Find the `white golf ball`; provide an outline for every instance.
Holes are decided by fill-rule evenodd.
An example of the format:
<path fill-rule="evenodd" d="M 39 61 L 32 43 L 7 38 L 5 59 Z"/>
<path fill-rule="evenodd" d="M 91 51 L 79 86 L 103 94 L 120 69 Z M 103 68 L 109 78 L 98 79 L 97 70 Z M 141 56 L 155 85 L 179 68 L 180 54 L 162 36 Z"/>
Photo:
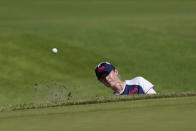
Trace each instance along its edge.
<path fill-rule="evenodd" d="M 57 48 L 53 48 L 52 51 L 53 53 L 57 53 L 58 52 Z"/>

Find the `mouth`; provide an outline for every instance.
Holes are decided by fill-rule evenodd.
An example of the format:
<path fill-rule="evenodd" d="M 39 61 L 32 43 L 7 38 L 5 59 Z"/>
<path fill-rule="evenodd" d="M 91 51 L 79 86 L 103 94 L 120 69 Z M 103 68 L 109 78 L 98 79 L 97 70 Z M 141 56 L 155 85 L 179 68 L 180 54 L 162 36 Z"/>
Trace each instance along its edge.
<path fill-rule="evenodd" d="M 111 85 L 111 84 L 105 81 L 106 82 L 103 82 L 105 86 L 109 87 L 110 89 Z"/>
<path fill-rule="evenodd" d="M 114 83 L 116 82 L 106 82 L 105 85 L 110 88 L 114 88 L 116 84 Z"/>

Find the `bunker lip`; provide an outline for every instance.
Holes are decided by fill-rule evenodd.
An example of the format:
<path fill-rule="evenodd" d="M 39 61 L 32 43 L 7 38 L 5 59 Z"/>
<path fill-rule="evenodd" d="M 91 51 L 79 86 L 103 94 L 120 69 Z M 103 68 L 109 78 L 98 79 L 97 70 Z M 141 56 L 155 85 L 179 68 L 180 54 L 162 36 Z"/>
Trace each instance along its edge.
<path fill-rule="evenodd" d="M 0 112 L 7 111 L 23 110 L 28 109 L 36 109 L 52 107 L 68 106 L 75 105 L 95 104 L 104 103 L 114 102 L 127 101 L 143 100 L 154 99 L 168 98 L 183 97 L 189 97 L 196 96 L 196 92 L 183 92 L 181 93 L 168 93 L 152 95 L 140 95 L 122 96 L 104 97 L 98 97 L 95 99 L 79 100 L 61 101 L 53 102 L 34 103 L 22 104 L 14 105 L 4 106 L 0 106 Z"/>

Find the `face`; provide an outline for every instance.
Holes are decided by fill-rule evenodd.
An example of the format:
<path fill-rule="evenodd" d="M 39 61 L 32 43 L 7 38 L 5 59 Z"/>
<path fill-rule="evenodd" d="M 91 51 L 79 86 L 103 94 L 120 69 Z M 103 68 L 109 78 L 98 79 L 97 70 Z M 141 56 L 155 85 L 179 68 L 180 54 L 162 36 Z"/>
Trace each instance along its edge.
<path fill-rule="evenodd" d="M 117 82 L 119 82 L 120 78 L 119 80 L 118 73 L 118 71 L 116 69 L 112 70 L 109 74 L 107 74 L 100 79 L 101 82 L 106 86 L 112 88 L 116 86 Z"/>

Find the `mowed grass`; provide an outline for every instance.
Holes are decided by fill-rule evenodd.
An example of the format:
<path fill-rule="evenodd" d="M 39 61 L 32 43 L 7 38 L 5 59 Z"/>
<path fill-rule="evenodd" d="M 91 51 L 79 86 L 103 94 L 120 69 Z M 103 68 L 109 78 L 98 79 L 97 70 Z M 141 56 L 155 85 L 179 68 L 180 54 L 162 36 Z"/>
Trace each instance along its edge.
<path fill-rule="evenodd" d="M 46 130 L 48 131 L 61 130 L 84 131 L 88 130 L 101 131 L 99 130 L 105 131 L 112 130 L 116 131 L 121 130 L 127 131 L 134 130 L 141 131 L 145 130 L 158 131 L 156 130 L 165 131 L 195 131 L 196 127 L 195 123 L 196 117 L 196 97 L 181 97 L 179 98 L 169 98 L 159 99 L 143 100 L 112 103 L 93 104 L 87 105 L 81 105 L 69 106 L 54 108 L 50 108 L 29 110 L 6 112 L 1 112 L 0 117 L 0 130 L 13 131 L 11 130 L 20 131 L 35 131 L 33 130 L 40 131 Z"/>
<path fill-rule="evenodd" d="M 37 1 L 23 0 L 8 0 L 4 1 L 0 1 L 0 76 L 0 105 L 39 101 L 43 101 L 42 97 L 49 97 L 53 98 L 53 96 L 37 96 L 37 90 L 33 87 L 37 84 L 42 92 L 48 92 L 47 85 L 54 86 L 53 82 L 66 87 L 66 96 L 71 91 L 73 99 L 89 99 L 101 96 L 112 96 L 111 90 L 106 88 L 98 82 L 94 74 L 94 69 L 97 64 L 102 61 L 108 61 L 114 64 L 119 70 L 122 79 L 130 79 L 136 76 L 142 76 L 146 78 L 154 84 L 157 92 L 162 93 L 172 92 L 195 91 L 196 65 L 196 55 L 195 51 L 196 47 L 196 19 L 195 15 L 196 11 L 196 2 L 192 0 L 182 1 L 184 0 L 166 0 L 162 1 L 148 0 L 131 1 L 127 0 L 101 0 L 97 1 L 93 0 L 75 0 L 71 1 L 65 0 L 41 0 Z M 58 48 L 59 52 L 55 55 L 50 52 L 53 47 Z"/>

